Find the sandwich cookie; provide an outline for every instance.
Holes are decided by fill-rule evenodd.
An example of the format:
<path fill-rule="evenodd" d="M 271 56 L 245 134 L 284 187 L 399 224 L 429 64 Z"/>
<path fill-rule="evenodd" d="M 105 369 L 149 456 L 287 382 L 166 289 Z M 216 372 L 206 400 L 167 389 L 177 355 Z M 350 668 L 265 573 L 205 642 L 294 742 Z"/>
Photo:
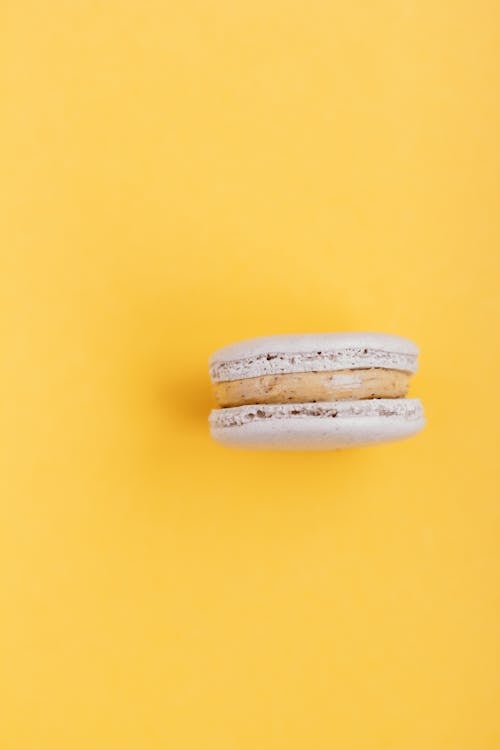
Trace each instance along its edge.
<path fill-rule="evenodd" d="M 279 449 L 334 449 L 385 442 L 408 437 L 419 432 L 425 423 L 420 400 L 407 397 L 410 378 L 417 368 L 418 349 L 414 343 L 398 336 L 374 333 L 326 333 L 322 334 L 274 336 L 252 339 L 222 348 L 214 353 L 209 364 L 214 393 L 219 408 L 212 410 L 209 420 L 212 437 L 220 444 L 237 447 Z"/>

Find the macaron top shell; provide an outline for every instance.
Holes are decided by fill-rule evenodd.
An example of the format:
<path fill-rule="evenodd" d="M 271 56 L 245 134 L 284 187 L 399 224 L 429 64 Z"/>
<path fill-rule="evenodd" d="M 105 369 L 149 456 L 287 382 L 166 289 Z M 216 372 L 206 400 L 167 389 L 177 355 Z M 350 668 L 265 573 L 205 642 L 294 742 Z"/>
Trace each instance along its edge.
<path fill-rule="evenodd" d="M 330 333 L 285 335 L 255 338 L 224 347 L 215 352 L 210 359 L 210 375 L 215 382 L 290 372 L 301 372 L 380 367 L 415 372 L 417 368 L 418 347 L 410 340 L 393 335 L 365 332 L 354 333 Z"/>

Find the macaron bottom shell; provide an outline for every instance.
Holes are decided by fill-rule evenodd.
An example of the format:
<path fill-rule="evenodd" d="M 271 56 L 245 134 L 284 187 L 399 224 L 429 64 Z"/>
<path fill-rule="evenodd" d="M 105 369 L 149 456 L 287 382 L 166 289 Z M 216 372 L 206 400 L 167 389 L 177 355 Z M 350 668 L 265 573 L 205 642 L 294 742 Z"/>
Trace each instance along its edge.
<path fill-rule="evenodd" d="M 387 400 L 350 402 L 349 410 L 344 409 L 346 402 L 317 403 L 313 406 L 319 411 L 314 415 L 300 412 L 296 404 L 294 409 L 289 408 L 272 411 L 267 407 L 256 408 L 249 421 L 245 421 L 249 407 L 237 407 L 230 410 L 234 417 L 234 423 L 227 423 L 228 409 L 213 410 L 210 419 L 211 434 L 215 441 L 225 446 L 258 449 L 293 450 L 332 450 L 394 441 L 410 437 L 421 431 L 425 424 L 422 408 L 418 399 L 391 399 L 389 407 Z"/>

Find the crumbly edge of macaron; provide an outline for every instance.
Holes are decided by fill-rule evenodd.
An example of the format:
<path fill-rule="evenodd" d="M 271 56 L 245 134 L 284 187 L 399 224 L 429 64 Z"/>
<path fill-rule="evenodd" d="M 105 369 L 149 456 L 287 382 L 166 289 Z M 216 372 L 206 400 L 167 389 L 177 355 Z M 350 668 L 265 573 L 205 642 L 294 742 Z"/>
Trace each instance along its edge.
<path fill-rule="evenodd" d="M 363 417 L 398 417 L 409 420 L 423 418 L 423 409 L 419 399 L 373 399 L 360 401 L 344 401 L 292 404 L 275 404 L 235 407 L 211 410 L 210 422 L 213 427 L 222 428 L 240 426 L 255 421 L 262 421 L 268 419 L 301 419 L 311 417 L 325 419 Z"/>
<path fill-rule="evenodd" d="M 221 361 L 212 361 L 210 368 L 210 375 L 213 382 L 222 382 L 271 374 L 272 375 L 290 373 L 332 371 L 346 369 L 358 369 L 379 368 L 399 370 L 413 374 L 417 368 L 417 355 L 400 353 L 367 348 L 347 348 L 336 351 L 315 351 L 307 353 L 293 353 L 273 352 L 240 359 Z"/>

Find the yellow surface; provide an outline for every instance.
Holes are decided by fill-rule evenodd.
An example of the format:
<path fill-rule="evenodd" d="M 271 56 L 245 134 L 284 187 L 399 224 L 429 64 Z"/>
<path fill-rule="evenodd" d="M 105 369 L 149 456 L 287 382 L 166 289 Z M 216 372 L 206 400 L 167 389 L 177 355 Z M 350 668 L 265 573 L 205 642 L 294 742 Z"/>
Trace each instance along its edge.
<path fill-rule="evenodd" d="M 255 749 L 497 750 L 500 746 L 500 668 L 499 399 L 492 378 L 499 364 L 500 8 L 494 1 L 338 2 L 276 0 L 195 2 L 7 0 L 0 11 L 1 292 L 0 743 L 2 750 Z M 211 398 L 205 363 L 211 350 L 241 338 L 269 333 L 362 328 L 402 333 L 422 345 L 421 371 L 411 389 L 424 399 L 430 424 L 424 434 L 406 443 L 336 454 L 233 453 L 210 442 L 205 421 Z"/>

